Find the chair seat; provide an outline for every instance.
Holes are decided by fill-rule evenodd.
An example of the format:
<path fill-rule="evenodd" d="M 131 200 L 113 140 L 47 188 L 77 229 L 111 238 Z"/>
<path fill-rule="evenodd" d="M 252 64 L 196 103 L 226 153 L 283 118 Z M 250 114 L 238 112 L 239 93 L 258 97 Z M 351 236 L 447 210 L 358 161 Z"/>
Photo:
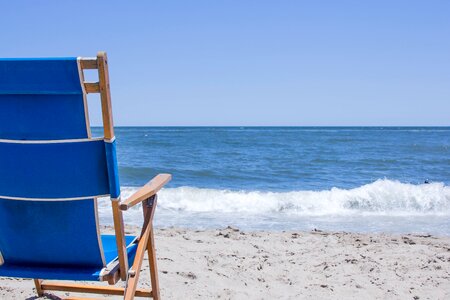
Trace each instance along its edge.
<path fill-rule="evenodd" d="M 98 281 L 103 267 L 87 267 L 65 266 L 54 266 L 36 265 L 32 266 L 28 265 L 17 265 L 5 263 L 0 266 L 0 276 L 5 277 L 35 278 L 44 279 L 69 280 L 77 280 Z M 109 264 L 116 260 L 118 256 L 117 252 L 116 239 L 114 235 L 101 235 L 106 264 Z M 129 265 L 133 264 L 137 247 L 137 243 L 134 243 L 137 237 L 133 236 L 126 236 L 125 241 L 127 246 L 127 250 Z"/>

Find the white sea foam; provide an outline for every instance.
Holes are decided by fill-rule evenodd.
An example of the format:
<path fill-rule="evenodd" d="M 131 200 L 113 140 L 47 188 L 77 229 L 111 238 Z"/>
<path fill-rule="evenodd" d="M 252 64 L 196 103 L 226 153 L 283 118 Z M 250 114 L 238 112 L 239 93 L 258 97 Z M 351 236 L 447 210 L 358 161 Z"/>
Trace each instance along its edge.
<path fill-rule="evenodd" d="M 197 213 L 212 213 L 283 214 L 306 216 L 345 215 L 376 215 L 399 216 L 426 215 L 450 215 L 450 188 L 442 183 L 435 183 L 415 185 L 385 179 L 381 179 L 372 183 L 353 189 L 332 188 L 331 190 L 311 191 L 273 192 L 249 191 L 238 191 L 196 188 L 192 187 L 182 187 L 165 189 L 160 192 L 158 204 L 159 209 L 167 211 Z M 132 187 L 125 187 L 121 192 L 124 199 L 137 190 Z"/>

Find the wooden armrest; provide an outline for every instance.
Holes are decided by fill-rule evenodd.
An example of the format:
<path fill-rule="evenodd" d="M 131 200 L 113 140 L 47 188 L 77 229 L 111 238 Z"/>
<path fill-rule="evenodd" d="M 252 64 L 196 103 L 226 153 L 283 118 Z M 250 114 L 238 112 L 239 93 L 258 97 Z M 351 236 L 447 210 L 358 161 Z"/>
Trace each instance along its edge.
<path fill-rule="evenodd" d="M 145 185 L 127 199 L 120 204 L 120 209 L 124 211 L 128 210 L 128 208 L 132 207 L 137 204 L 151 197 L 157 193 L 165 184 L 171 180 L 172 176 L 169 174 L 159 174 L 156 176 Z"/>

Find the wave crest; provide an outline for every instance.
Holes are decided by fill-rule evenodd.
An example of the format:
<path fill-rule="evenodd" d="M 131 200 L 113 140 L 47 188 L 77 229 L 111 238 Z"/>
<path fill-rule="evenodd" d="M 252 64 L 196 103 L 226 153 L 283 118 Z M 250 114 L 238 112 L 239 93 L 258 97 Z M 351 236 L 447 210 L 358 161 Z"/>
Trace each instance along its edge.
<path fill-rule="evenodd" d="M 403 183 L 386 179 L 381 179 L 372 183 L 352 189 L 333 188 L 329 190 L 315 191 L 268 192 L 256 191 L 236 191 L 187 187 L 182 187 L 165 189 L 160 192 L 159 208 L 173 211 L 258 214 L 281 213 L 310 216 L 356 214 L 403 215 L 450 215 L 450 188 L 442 183 L 435 183 L 415 185 Z M 122 190 L 124 199 L 134 192 L 137 188 L 126 187 Z"/>

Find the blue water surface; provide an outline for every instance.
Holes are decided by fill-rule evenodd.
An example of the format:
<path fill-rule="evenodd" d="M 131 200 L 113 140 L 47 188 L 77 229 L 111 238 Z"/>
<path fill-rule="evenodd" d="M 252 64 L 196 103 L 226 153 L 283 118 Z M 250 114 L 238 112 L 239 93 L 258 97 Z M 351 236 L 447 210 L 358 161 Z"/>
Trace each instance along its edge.
<path fill-rule="evenodd" d="M 222 189 L 276 191 L 305 190 L 321 190 L 333 187 L 352 188 L 384 178 L 417 184 L 427 181 L 436 181 L 448 184 L 450 179 L 450 127 L 120 127 L 116 129 L 121 185 L 136 186 L 144 184 L 149 177 L 161 172 L 173 174 L 174 180 L 170 183 L 170 187 L 187 186 Z M 101 131 L 95 127 L 94 134 L 100 135 Z"/>

